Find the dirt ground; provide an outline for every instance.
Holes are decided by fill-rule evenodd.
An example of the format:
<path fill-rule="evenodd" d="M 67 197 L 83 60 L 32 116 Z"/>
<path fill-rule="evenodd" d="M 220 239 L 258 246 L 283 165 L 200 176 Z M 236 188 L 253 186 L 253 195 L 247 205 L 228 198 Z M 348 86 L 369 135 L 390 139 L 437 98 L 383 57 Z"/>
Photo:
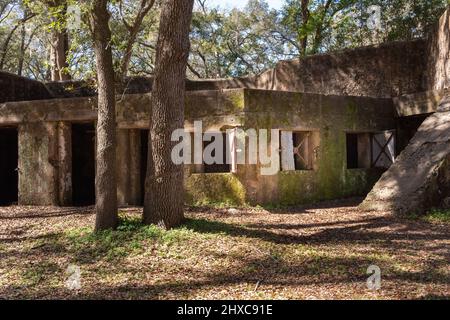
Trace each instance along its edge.
<path fill-rule="evenodd" d="M 326 203 L 314 207 L 270 210 L 261 208 L 229 209 L 188 208 L 186 226 L 166 232 L 153 226 L 141 226 L 139 221 L 142 208 L 121 209 L 122 224 L 118 231 L 92 235 L 94 219 L 92 208 L 54 208 L 10 207 L 0 208 L 0 298 L 77 299 L 367 299 L 450 299 L 450 224 L 400 218 L 385 212 L 361 212 L 356 207 L 357 199 Z M 381 268 L 381 290 L 369 290 L 366 283 L 368 277 L 367 270 L 372 264 Z"/>

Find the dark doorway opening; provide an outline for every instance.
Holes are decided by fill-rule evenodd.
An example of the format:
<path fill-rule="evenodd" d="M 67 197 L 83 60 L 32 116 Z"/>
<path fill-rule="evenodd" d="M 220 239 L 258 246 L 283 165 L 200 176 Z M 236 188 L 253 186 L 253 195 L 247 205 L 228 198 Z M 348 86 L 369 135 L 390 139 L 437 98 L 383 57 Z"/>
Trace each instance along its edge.
<path fill-rule="evenodd" d="M 0 128 L 0 206 L 5 206 L 18 203 L 18 173 L 17 169 L 18 165 L 18 132 L 17 128 Z"/>
<path fill-rule="evenodd" d="M 222 135 L 222 158 L 219 157 L 219 163 L 208 164 L 204 162 L 203 165 L 204 173 L 227 173 L 231 172 L 231 165 L 226 163 L 227 161 L 227 154 L 226 133 L 221 133 Z M 214 142 L 215 142 L 215 136 L 210 140 L 212 141 L 203 141 L 203 150 L 209 145 Z M 216 149 L 214 149 L 211 154 L 211 155 L 214 159 L 216 156 Z"/>
<path fill-rule="evenodd" d="M 95 204 L 95 128 L 94 124 L 72 124 L 72 179 L 73 205 L 78 206 L 87 206 Z"/>
<path fill-rule="evenodd" d="M 420 115 L 404 117 L 398 119 L 397 126 L 397 133 L 398 137 L 396 146 L 397 146 L 396 154 L 400 154 L 403 151 L 417 132 L 419 128 L 425 120 L 430 114 Z"/>
<path fill-rule="evenodd" d="M 141 165 L 140 169 L 141 179 L 141 205 L 145 204 L 144 203 L 145 197 L 145 184 L 147 167 L 148 159 L 148 149 L 149 135 L 149 131 L 148 129 L 145 129 L 141 130 Z"/>
<path fill-rule="evenodd" d="M 347 157 L 347 168 L 350 169 L 354 169 L 359 167 L 358 164 L 358 135 L 356 134 L 348 134 L 346 135 Z"/>

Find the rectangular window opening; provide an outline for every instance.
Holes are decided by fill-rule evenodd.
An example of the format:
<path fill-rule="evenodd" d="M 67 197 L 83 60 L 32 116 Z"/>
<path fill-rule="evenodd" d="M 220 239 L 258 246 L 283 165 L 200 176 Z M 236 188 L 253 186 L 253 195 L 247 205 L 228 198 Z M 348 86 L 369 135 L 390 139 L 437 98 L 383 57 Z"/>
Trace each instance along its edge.
<path fill-rule="evenodd" d="M 395 131 L 382 131 L 384 132 L 370 133 L 346 133 L 346 140 L 347 166 L 348 169 L 372 168 L 389 168 L 394 163 L 396 154 L 395 153 Z"/>
<path fill-rule="evenodd" d="M 318 147 L 318 132 L 310 131 L 281 131 L 280 137 L 281 157 L 281 171 L 291 171 L 314 170 Z"/>

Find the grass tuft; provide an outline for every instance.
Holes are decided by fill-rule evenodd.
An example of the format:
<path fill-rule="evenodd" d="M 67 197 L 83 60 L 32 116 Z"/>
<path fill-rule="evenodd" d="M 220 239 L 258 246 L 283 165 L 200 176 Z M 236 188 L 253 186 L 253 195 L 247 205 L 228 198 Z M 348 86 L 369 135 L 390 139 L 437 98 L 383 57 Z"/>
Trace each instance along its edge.
<path fill-rule="evenodd" d="M 92 228 L 79 228 L 66 231 L 65 236 L 59 237 L 57 241 L 68 241 L 68 246 L 78 256 L 81 261 L 85 260 L 89 261 L 99 257 L 105 257 L 109 260 L 120 259 L 132 255 L 138 255 L 144 253 L 149 246 L 153 246 L 158 244 L 163 246 L 182 245 L 187 241 L 200 237 L 208 237 L 202 233 L 218 233 L 223 234 L 226 230 L 226 224 L 216 223 L 203 220 L 199 220 L 189 219 L 185 225 L 181 227 L 169 230 L 165 230 L 155 225 L 142 225 L 140 218 L 121 217 L 119 227 L 115 230 L 108 230 L 94 233 Z"/>
<path fill-rule="evenodd" d="M 411 220 L 420 220 L 425 221 L 431 223 L 442 223 L 449 224 L 450 222 L 450 209 L 438 209 L 434 208 L 436 209 L 432 209 L 424 215 L 419 215 L 415 214 L 409 215 L 406 217 Z"/>
<path fill-rule="evenodd" d="M 445 210 L 433 209 L 425 216 L 425 220 L 430 221 L 428 222 L 443 223 L 450 223 L 450 209 Z"/>

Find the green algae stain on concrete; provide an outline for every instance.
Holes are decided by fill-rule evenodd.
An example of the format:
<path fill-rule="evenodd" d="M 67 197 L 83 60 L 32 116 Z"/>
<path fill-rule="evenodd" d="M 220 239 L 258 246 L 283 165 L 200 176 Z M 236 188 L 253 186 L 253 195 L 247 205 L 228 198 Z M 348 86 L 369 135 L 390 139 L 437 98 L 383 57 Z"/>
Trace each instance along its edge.
<path fill-rule="evenodd" d="M 205 174 L 194 174 L 186 178 L 185 184 L 186 194 L 186 203 L 192 205 L 209 205 L 242 206 L 246 204 L 246 192 L 244 186 L 237 176 L 231 173 L 209 173 Z"/>
<path fill-rule="evenodd" d="M 224 115 L 237 115 L 243 113 L 245 108 L 245 91 L 242 89 L 229 89 L 218 92 L 218 108 L 217 112 Z"/>
<path fill-rule="evenodd" d="M 347 106 L 346 107 L 345 116 L 346 114 L 345 122 L 345 126 L 348 128 L 355 128 L 358 122 L 358 108 L 357 104 L 353 102 L 349 102 Z"/>
<path fill-rule="evenodd" d="M 354 169 L 346 170 L 345 175 L 345 179 L 343 185 L 343 196 L 362 196 L 367 194 L 378 180 L 381 176 L 384 171 L 383 169 L 372 168 L 374 169 Z"/>
<path fill-rule="evenodd" d="M 320 156 L 318 175 L 319 196 L 324 199 L 332 199 L 340 196 L 342 192 L 341 187 L 341 177 L 345 168 L 344 156 L 345 146 L 345 140 L 342 134 L 336 134 L 335 132 L 331 132 L 330 128 L 324 127 L 322 131 L 321 139 Z"/>
<path fill-rule="evenodd" d="M 227 101 L 231 102 L 231 107 L 233 111 L 237 111 L 239 112 L 244 110 L 245 106 L 245 95 L 244 90 L 231 90 L 223 93 L 224 95 L 224 99 Z"/>
<path fill-rule="evenodd" d="M 302 204 L 314 201 L 316 198 L 316 189 L 315 172 L 311 170 L 304 170 L 300 171 L 290 171 L 280 172 L 278 175 L 278 189 L 279 196 L 277 204 L 286 206 Z"/>

